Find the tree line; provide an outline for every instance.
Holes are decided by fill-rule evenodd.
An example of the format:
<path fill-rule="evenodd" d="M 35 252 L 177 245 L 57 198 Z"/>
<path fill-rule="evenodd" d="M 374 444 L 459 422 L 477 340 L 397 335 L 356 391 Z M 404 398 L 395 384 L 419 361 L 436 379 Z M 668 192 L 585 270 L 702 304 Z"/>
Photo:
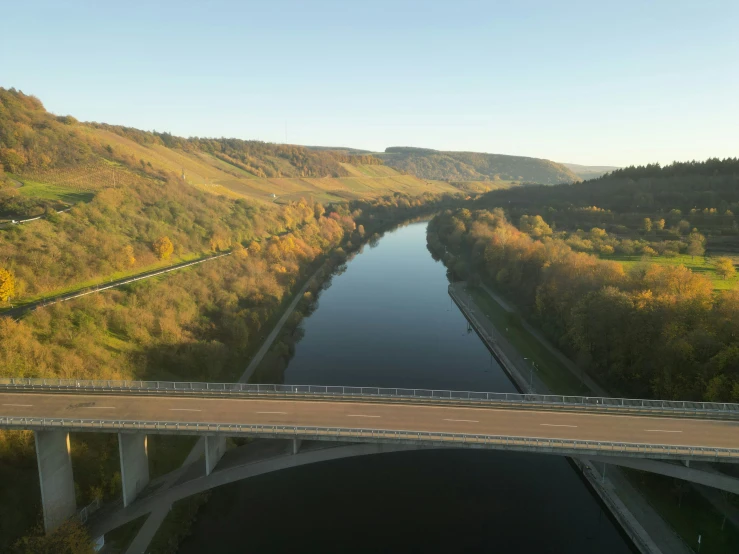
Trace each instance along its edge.
<path fill-rule="evenodd" d="M 74 209 L 82 212 L 44 221 L 38 230 L 27 228 L 0 245 L 13 250 L 3 258 L 27 293 L 43 285 L 68 284 L 91 275 L 82 266 L 91 263 L 98 276 L 114 267 L 94 264 L 95 255 L 111 264 L 119 247 L 133 244 L 133 249 L 122 252 L 119 264 L 127 264 L 126 256 L 156 258 L 169 250 L 165 236 L 176 250 L 184 244 L 209 249 L 231 248 L 234 254 L 219 261 L 126 287 L 35 310 L 19 321 L 0 317 L 0 362 L 4 376 L 77 378 L 230 381 L 236 377 L 248 353 L 259 344 L 284 300 L 305 276 L 323 262 L 338 268 L 363 244 L 397 223 L 447 207 L 459 205 L 461 198 L 427 195 L 416 199 L 400 194 L 365 202 L 325 205 L 304 201 L 266 208 L 241 200 L 234 201 L 201 193 L 191 187 L 152 183 L 137 188 L 114 190 L 112 196 L 100 193 L 92 203 Z M 25 534 L 36 549 L 41 547 L 29 533 L 39 514 L 38 496 L 19 489 L 24 482 L 10 477 L 17 474 L 35 475 L 32 432 L 0 432 L 0 475 L 8 485 L 0 489 L 0 506 L 13 506 L 13 512 L 0 516 L 0 552 Z M 111 499 L 120 496 L 120 480 L 114 436 L 74 435 L 72 447 L 80 506 L 96 498 Z M 59 272 L 54 272 L 42 242 L 55 236 L 59 238 L 53 244 Z M 22 245 L 36 245 L 26 257 Z M 83 259 L 79 267 L 71 261 L 74 256 Z M 33 264 L 40 268 L 34 278 Z"/>
<path fill-rule="evenodd" d="M 502 210 L 461 210 L 440 214 L 429 224 L 428 241 L 430 249 L 443 259 L 457 276 L 474 280 L 478 278 L 508 293 L 552 339 L 596 378 L 621 394 L 634 397 L 731 402 L 739 401 L 739 292 L 732 291 L 714 295 L 710 280 L 681 266 L 641 263 L 626 271 L 622 265 L 574 250 L 565 240 L 550 236 L 538 221 L 528 221 L 521 225 L 528 233 L 511 224 Z"/>

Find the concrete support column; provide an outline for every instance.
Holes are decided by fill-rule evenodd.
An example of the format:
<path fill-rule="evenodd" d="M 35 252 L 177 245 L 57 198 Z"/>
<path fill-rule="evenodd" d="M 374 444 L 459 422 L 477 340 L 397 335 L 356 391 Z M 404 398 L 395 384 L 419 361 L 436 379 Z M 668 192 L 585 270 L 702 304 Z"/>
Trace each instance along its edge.
<path fill-rule="evenodd" d="M 299 439 L 295 438 L 296 439 L 292 439 L 292 453 L 293 455 L 298 453 L 303 439 Z"/>
<path fill-rule="evenodd" d="M 59 430 L 34 432 L 43 514 L 45 529 L 47 533 L 52 531 L 76 513 L 76 507 L 75 490 L 70 453 L 69 433 Z"/>
<path fill-rule="evenodd" d="M 122 488 L 124 507 L 130 505 L 149 482 L 149 474 L 147 436 L 142 433 L 118 433 Z"/>
<path fill-rule="evenodd" d="M 210 436 L 205 436 L 205 466 L 206 476 L 211 474 L 216 465 L 226 451 L 226 437 L 222 435 L 212 435 Z"/>

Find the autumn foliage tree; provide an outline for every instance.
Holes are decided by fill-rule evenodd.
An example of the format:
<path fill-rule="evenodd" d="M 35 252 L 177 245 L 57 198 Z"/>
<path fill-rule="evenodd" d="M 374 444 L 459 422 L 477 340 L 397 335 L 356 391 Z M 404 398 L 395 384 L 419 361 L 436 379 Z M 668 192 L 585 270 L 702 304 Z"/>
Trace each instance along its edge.
<path fill-rule="evenodd" d="M 153 249 L 155 253 L 160 260 L 164 260 L 169 259 L 174 250 L 174 246 L 169 238 L 164 236 L 157 239 L 153 244 Z"/>
<path fill-rule="evenodd" d="M 15 293 L 15 279 L 13 275 L 10 271 L 0 267 L 0 302 L 8 302 L 10 298 L 12 298 Z"/>
<path fill-rule="evenodd" d="M 501 209 L 491 211 L 479 210 L 466 215 L 463 210 L 441 214 L 429 224 L 428 239 L 429 248 L 448 263 L 454 261 L 449 267 L 461 276 L 476 275 L 510 295 L 546 333 L 574 357 L 589 360 L 588 370 L 618 393 L 636 397 L 735 402 L 739 400 L 739 326 L 736 315 L 739 311 L 739 292 L 733 291 L 716 295 L 708 278 L 681 265 L 656 264 L 645 261 L 626 270 L 623 265 L 572 249 L 566 240 L 541 235 L 541 228 L 530 219 L 523 224 L 532 234 L 522 232 L 508 222 Z M 715 265 L 728 277 L 734 268 L 728 258 Z M 702 237 L 695 232 L 692 240 L 702 246 Z"/>
<path fill-rule="evenodd" d="M 715 267 L 716 273 L 725 279 L 732 277 L 736 274 L 736 270 L 734 265 L 732 259 L 728 257 L 720 257 L 715 260 Z"/>
<path fill-rule="evenodd" d="M 70 519 L 52 532 L 44 535 L 43 529 L 39 527 L 33 534 L 25 537 L 16 542 L 11 550 L 11 554 L 94 554 L 94 550 L 90 536 L 85 527 L 78 520 Z"/>

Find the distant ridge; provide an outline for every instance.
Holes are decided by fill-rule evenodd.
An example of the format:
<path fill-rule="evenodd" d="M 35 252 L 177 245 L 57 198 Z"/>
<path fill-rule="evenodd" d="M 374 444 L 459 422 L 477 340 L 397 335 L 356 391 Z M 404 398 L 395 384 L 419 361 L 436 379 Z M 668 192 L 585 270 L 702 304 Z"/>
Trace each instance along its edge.
<path fill-rule="evenodd" d="M 482 153 L 445 151 L 414 147 L 389 147 L 382 153 L 374 154 L 389 166 L 424 179 L 451 181 L 514 181 L 522 183 L 555 184 L 576 182 L 582 180 L 579 176 L 562 164 L 543 159 L 529 157 Z"/>
<path fill-rule="evenodd" d="M 608 173 L 621 168 L 617 166 L 590 166 L 568 163 L 561 163 L 566 167 L 581 178 L 581 179 L 586 180 L 597 178 L 607 173 Z"/>

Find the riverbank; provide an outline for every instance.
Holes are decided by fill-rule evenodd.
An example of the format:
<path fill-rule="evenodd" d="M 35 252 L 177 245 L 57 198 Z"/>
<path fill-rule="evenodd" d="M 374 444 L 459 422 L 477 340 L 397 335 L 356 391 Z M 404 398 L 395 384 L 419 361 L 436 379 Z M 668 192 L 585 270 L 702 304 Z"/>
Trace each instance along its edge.
<path fill-rule="evenodd" d="M 619 494 L 619 489 L 614 482 L 619 470 L 612 467 L 608 473 L 617 474 L 606 477 L 599 473 L 593 464 L 586 460 L 571 459 L 592 489 L 608 508 L 612 515 L 639 550 L 645 554 L 688 554 L 692 551 L 679 539 L 656 513 L 651 517 L 646 517 L 651 510 L 648 504 L 644 502 L 639 503 L 639 497 L 628 493 Z M 449 292 L 457 305 L 507 373 L 514 381 L 522 392 L 540 393 L 544 394 L 563 391 L 554 391 L 546 385 L 530 359 L 522 356 L 519 349 L 513 347 L 487 316 L 488 310 L 476 303 L 472 295 L 466 289 L 466 283 L 454 283 L 449 286 Z M 530 375 L 528 381 L 524 376 L 527 371 Z M 641 516 L 636 518 L 635 512 Z"/>
<path fill-rule="evenodd" d="M 679 536 L 684 545 L 692 551 L 698 550 L 698 535 L 702 536 L 701 552 L 714 552 L 720 554 L 733 554 L 739 547 L 739 527 L 731 525 L 733 508 L 718 491 L 695 484 L 684 484 L 663 476 L 634 470 L 620 469 L 612 472 L 609 468 L 608 475 L 623 497 L 634 498 L 628 505 L 640 521 L 656 521 L 648 528 L 663 529 L 667 537 L 671 534 Z M 538 374 L 549 388 L 560 393 L 576 395 L 623 396 L 620 391 L 608 391 L 546 339 L 543 334 L 524 319 L 517 308 L 489 286 L 483 284 L 469 289 L 470 294 L 499 329 L 506 329 L 506 337 L 518 351 L 524 351 L 537 364 Z"/>
<path fill-rule="evenodd" d="M 264 475 L 213 490 L 209 503 L 200 510 L 190 536 L 183 541 L 178 554 L 239 552 L 246 546 L 256 552 L 347 552 L 362 553 L 419 551 L 431 554 L 454 552 L 566 552 L 570 554 L 627 554 L 632 551 L 625 537 L 564 458 L 507 452 L 448 450 L 396 453 L 327 462 Z M 409 225 L 392 232 L 351 258 L 320 295 L 318 308 L 295 329 L 289 323 L 283 330 L 283 337 L 294 345 L 289 352 L 281 343 L 266 357 L 254 380 L 284 378 L 284 384 L 372 386 L 515 392 L 515 388 L 467 323 L 447 293 L 446 268 L 432 258 L 426 247 L 426 224 Z M 274 373 L 266 371 L 272 357 L 276 363 Z M 285 532 L 284 522 L 290 522 L 293 531 Z M 369 525 L 373 533 L 362 533 Z"/>
<path fill-rule="evenodd" d="M 204 502 L 201 495 L 186 500 L 182 504 L 192 505 L 194 509 L 172 510 L 172 506 L 153 511 L 142 524 L 135 536 L 125 550 L 126 554 L 144 554 L 155 539 L 159 544 L 172 542 L 171 533 L 181 531 L 180 525 L 189 525 L 190 521 L 195 517 L 197 510 Z M 305 279 L 300 287 L 288 300 L 288 304 L 283 310 L 279 311 L 280 315 L 270 332 L 265 338 L 237 381 L 243 383 L 248 382 L 296 309 L 308 290 L 331 274 L 328 260 L 324 259 L 316 270 Z M 204 456 L 204 440 L 199 438 L 181 465 L 180 471 L 175 474 L 166 482 L 160 486 L 159 490 L 163 491 L 175 484 L 181 475 L 191 465 L 198 462 Z"/>

